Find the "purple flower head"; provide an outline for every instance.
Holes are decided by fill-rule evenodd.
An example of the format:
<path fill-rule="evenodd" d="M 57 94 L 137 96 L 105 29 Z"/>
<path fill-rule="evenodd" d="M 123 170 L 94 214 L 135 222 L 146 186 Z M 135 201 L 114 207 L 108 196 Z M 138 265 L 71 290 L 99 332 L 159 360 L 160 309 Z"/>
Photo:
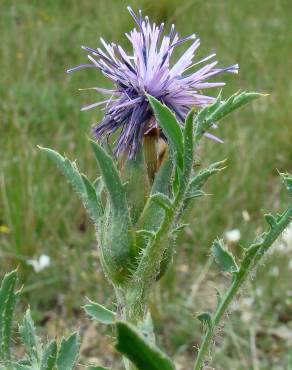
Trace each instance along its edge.
<path fill-rule="evenodd" d="M 211 78 L 223 72 L 238 73 L 238 64 L 222 68 L 217 68 L 217 61 L 209 61 L 216 56 L 212 54 L 194 63 L 193 59 L 201 41 L 193 35 L 180 39 L 173 24 L 168 35 L 163 35 L 164 24 L 158 25 L 150 23 L 148 17 L 143 18 L 140 10 L 138 17 L 129 6 L 129 11 L 137 25 L 127 36 L 132 46 L 132 55 L 127 54 L 121 46 L 113 43 L 108 44 L 101 38 L 104 49 L 99 48 L 95 49 L 83 46 L 81 47 L 87 51 L 90 64 L 84 64 L 68 70 L 68 73 L 87 67 L 97 68 L 114 83 L 114 89 L 110 90 L 96 87 L 92 89 L 109 95 L 108 99 L 83 107 L 82 111 L 103 105 L 105 115 L 101 122 L 93 129 L 94 136 L 98 139 L 104 138 L 119 130 L 119 135 L 115 144 L 115 154 L 127 153 L 130 159 L 134 157 L 144 136 L 154 128 L 158 126 L 145 94 L 150 94 L 169 107 L 175 114 L 180 122 L 184 122 L 187 113 L 193 107 L 202 107 L 213 102 L 215 98 L 201 94 L 201 90 L 224 85 L 224 82 L 206 82 Z M 175 63 L 170 62 L 174 48 L 189 41 L 191 45 Z M 205 65 L 196 70 L 193 68 L 203 63 Z"/>

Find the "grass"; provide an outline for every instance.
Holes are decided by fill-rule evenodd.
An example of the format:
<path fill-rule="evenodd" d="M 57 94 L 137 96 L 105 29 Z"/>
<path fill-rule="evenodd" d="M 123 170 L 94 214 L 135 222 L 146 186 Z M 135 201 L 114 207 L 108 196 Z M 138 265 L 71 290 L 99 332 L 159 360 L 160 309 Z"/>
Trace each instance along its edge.
<path fill-rule="evenodd" d="M 78 93 L 78 87 L 103 86 L 109 84 L 98 73 L 91 71 L 80 72 L 68 77 L 64 72 L 66 68 L 83 62 L 86 58 L 79 46 L 83 44 L 96 47 L 99 37 L 120 42 L 127 47 L 123 34 L 133 26 L 126 10 L 126 5 L 139 6 L 157 21 L 175 22 L 181 34 L 186 35 L 195 32 L 203 40 L 199 55 L 205 55 L 215 50 L 222 65 L 238 62 L 241 66 L 239 77 L 227 76 L 223 95 L 227 96 L 240 89 L 258 90 L 272 95 L 243 109 L 223 122 L 218 132 L 226 143 L 222 145 L 206 140 L 197 159 L 202 165 L 228 157 L 228 168 L 209 184 L 208 192 L 215 195 L 196 203 L 187 218 L 191 225 L 178 242 L 175 266 L 161 284 L 161 294 L 154 294 L 153 307 L 162 345 L 187 368 L 195 355 L 193 346 L 200 336 L 201 327 L 193 317 L 195 312 L 210 308 L 214 301 L 214 285 L 224 286 L 225 278 L 219 274 L 214 265 L 206 269 L 207 284 L 198 285 L 194 301 L 186 306 L 185 301 L 205 266 L 212 240 L 230 229 L 239 228 L 242 235 L 241 244 L 247 244 L 264 225 L 262 214 L 266 211 L 276 211 L 283 208 L 287 199 L 280 188 L 276 169 L 292 171 L 292 112 L 290 108 L 292 89 L 289 76 L 292 66 L 291 45 L 292 29 L 290 25 L 291 5 L 289 0 L 201 1 L 150 0 L 132 1 L 98 0 L 70 1 L 2 0 L 0 19 L 0 49 L 1 71 L 0 77 L 1 147 L 0 172 L 0 225 L 8 226 L 0 235 L 1 275 L 17 264 L 21 265 L 22 279 L 26 287 L 22 297 L 23 305 L 29 301 L 40 323 L 53 322 L 59 336 L 62 319 L 74 326 L 75 316 L 85 320 L 79 308 L 84 302 L 85 295 L 103 303 L 111 304 L 111 289 L 105 281 L 98 263 L 93 230 L 78 201 L 59 174 L 38 151 L 37 144 L 54 148 L 72 158 L 78 158 L 79 167 L 94 178 L 96 169 L 87 140 L 90 130 L 90 124 L 99 120 L 101 114 L 97 111 L 81 113 L 79 107 L 98 98 L 92 93 Z M 238 306 L 218 338 L 214 361 L 216 369 L 290 369 L 289 336 L 279 333 L 279 327 L 292 328 L 292 299 L 289 276 L 288 255 L 274 253 L 259 271 L 238 301 Z M 48 254 L 53 262 L 49 268 L 36 275 L 25 261 L 42 254 Z M 251 220 L 247 222 L 241 217 L 244 210 L 249 212 Z M 278 276 L 268 274 L 275 266 L 281 270 Z M 247 308 L 244 299 L 248 296 L 252 305 Z M 235 252 L 240 255 L 240 247 L 234 245 Z M 249 321 L 243 316 L 250 312 Z"/>

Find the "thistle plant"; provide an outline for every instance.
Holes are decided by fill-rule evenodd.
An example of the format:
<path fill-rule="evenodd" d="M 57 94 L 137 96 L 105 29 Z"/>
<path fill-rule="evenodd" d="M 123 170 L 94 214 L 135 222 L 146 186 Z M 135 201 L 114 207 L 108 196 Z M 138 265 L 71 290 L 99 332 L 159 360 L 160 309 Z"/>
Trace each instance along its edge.
<path fill-rule="evenodd" d="M 79 171 L 76 163 L 49 148 L 40 148 L 57 166 L 79 196 L 95 227 L 101 265 L 107 278 L 112 285 L 116 296 L 116 312 L 109 310 L 100 304 L 92 301 L 85 305 L 85 311 L 94 319 L 104 324 L 115 326 L 116 347 L 124 357 L 125 369 L 158 370 L 174 370 L 175 366 L 172 360 L 155 345 L 155 336 L 148 304 L 150 291 L 164 275 L 171 264 L 176 247 L 176 237 L 184 230 L 183 215 L 188 208 L 194 206 L 197 199 L 205 196 L 204 185 L 214 175 L 219 175 L 224 168 L 226 161 L 218 161 L 199 171 L 195 165 L 199 146 L 205 137 L 222 142 L 213 132 L 223 118 L 248 103 L 264 95 L 256 92 L 238 92 L 224 100 L 220 94 L 216 98 L 202 93 L 207 88 L 223 86 L 224 82 L 215 82 L 213 78 L 226 72 L 238 73 L 238 65 L 234 64 L 224 68 L 217 68 L 217 61 L 209 62 L 216 54 L 210 55 L 198 61 L 193 60 L 200 43 L 195 35 L 180 39 L 173 26 L 163 37 L 164 25 L 151 24 L 148 17 L 143 18 L 141 12 L 137 15 L 129 9 L 138 27 L 126 35 L 134 50 L 129 56 L 120 45 L 107 43 L 101 38 L 104 49 L 83 47 L 88 53 L 89 63 L 69 69 L 69 73 L 86 67 L 97 69 L 113 82 L 113 89 L 90 88 L 109 95 L 108 99 L 85 106 L 83 110 L 103 106 L 104 118 L 93 128 L 94 140 L 90 141 L 97 164 L 99 176 L 93 181 Z M 214 313 L 205 312 L 197 315 L 206 330 L 194 364 L 190 369 L 201 370 L 212 349 L 212 344 L 217 328 L 251 271 L 255 270 L 266 252 L 291 221 L 292 213 L 292 201 L 288 208 L 277 216 L 265 215 L 268 226 L 266 231 L 257 237 L 251 245 L 245 248 L 241 260 L 237 261 L 221 240 L 215 240 L 211 248 L 212 253 L 221 270 L 231 274 L 231 284 L 223 294 L 217 292 L 217 307 Z M 175 63 L 170 62 L 174 48 L 191 41 L 190 46 Z M 288 174 L 280 174 L 282 180 L 292 199 L 292 177 Z"/>

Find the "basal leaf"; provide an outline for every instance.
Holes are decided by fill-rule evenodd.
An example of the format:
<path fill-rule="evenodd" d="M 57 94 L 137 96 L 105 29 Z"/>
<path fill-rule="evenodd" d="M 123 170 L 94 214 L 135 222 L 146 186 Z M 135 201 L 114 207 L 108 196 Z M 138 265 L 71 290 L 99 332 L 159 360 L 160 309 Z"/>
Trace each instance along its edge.
<path fill-rule="evenodd" d="M 80 345 L 79 341 L 79 337 L 78 333 L 74 333 L 67 338 L 63 338 L 60 347 L 57 357 L 57 370 L 72 370 L 74 367 L 76 363 L 78 358 Z"/>
<path fill-rule="evenodd" d="M 155 98 L 149 95 L 147 95 L 150 104 L 153 110 L 159 125 L 166 136 L 175 150 L 177 163 L 180 168 L 183 169 L 183 157 L 184 153 L 183 136 L 181 128 L 179 123 L 178 123 L 176 118 L 172 111 L 166 106 L 162 104 Z"/>
<path fill-rule="evenodd" d="M 37 336 L 35 327 L 31 316 L 30 310 L 29 308 L 26 312 L 22 325 L 19 327 L 19 331 L 21 338 L 22 341 L 27 351 L 29 357 L 32 362 L 36 361 L 38 364 L 40 361 L 42 351 L 42 347 L 41 342 L 39 337 Z"/>
<path fill-rule="evenodd" d="M 212 246 L 212 253 L 214 257 L 215 260 L 219 266 L 222 271 L 224 271 L 232 273 L 238 272 L 238 267 L 235 261 L 234 257 L 231 252 L 226 249 L 222 240 L 215 240 Z"/>
<path fill-rule="evenodd" d="M 41 359 L 41 363 L 40 370 L 54 370 L 56 361 L 57 353 L 57 344 L 55 340 L 53 340 L 47 344 L 44 349 L 42 355 Z"/>
<path fill-rule="evenodd" d="M 147 341 L 144 336 L 141 335 L 134 326 L 124 322 L 117 322 L 117 341 L 116 346 L 117 350 L 123 354 L 132 361 L 139 370 L 174 370 L 175 368 L 172 362 L 167 355 L 163 353 L 160 349 L 153 344 Z"/>
<path fill-rule="evenodd" d="M 10 355 L 11 336 L 13 317 L 16 300 L 17 293 L 15 293 L 15 287 L 17 280 L 17 271 L 15 270 L 6 274 L 3 279 L 0 290 L 0 361 L 9 361 L 11 356 Z"/>
<path fill-rule="evenodd" d="M 104 324 L 114 324 L 116 320 L 116 313 L 112 311 L 109 310 L 103 306 L 95 302 L 91 301 L 89 301 L 89 303 L 84 306 L 84 309 L 89 316 L 95 320 Z"/>

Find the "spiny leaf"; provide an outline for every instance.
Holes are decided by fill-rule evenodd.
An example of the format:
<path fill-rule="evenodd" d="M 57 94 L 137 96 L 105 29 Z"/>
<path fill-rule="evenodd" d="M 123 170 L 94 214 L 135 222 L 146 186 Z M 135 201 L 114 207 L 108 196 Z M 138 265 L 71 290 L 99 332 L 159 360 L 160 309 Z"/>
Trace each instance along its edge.
<path fill-rule="evenodd" d="M 51 342 L 46 345 L 42 354 L 40 370 L 53 370 L 56 362 L 57 352 L 57 344 L 55 340 L 52 340 Z"/>
<path fill-rule="evenodd" d="M 173 229 L 171 231 L 172 234 L 177 234 L 181 231 L 190 224 L 182 224 L 180 225 L 179 225 Z"/>
<path fill-rule="evenodd" d="M 172 362 L 167 355 L 163 353 L 160 349 L 153 344 L 147 341 L 134 326 L 124 322 L 117 322 L 117 341 L 116 346 L 117 350 L 123 354 L 133 362 L 139 370 L 174 370 L 175 368 Z"/>
<path fill-rule="evenodd" d="M 225 101 L 221 101 L 221 96 L 218 97 L 216 101 L 212 104 L 202 109 L 197 116 L 195 120 L 196 122 L 196 140 L 198 140 L 202 135 L 204 131 L 210 129 L 213 124 L 229 114 L 230 113 L 251 101 L 266 95 L 254 92 L 237 92 Z"/>
<path fill-rule="evenodd" d="M 154 240 L 156 236 L 156 233 L 148 230 L 137 230 L 136 233 L 137 234 L 147 238 L 151 240 Z"/>
<path fill-rule="evenodd" d="M 176 119 L 176 118 L 172 111 L 166 106 L 162 104 L 155 98 L 149 95 L 146 95 L 152 108 L 159 125 L 170 142 L 176 154 L 176 158 L 178 166 L 182 169 L 183 167 L 183 156 L 184 152 L 183 137 L 182 131 L 180 126 Z"/>
<path fill-rule="evenodd" d="M 101 202 L 97 198 L 94 188 L 85 175 L 82 176 L 78 170 L 76 163 L 61 155 L 57 152 L 53 150 L 48 148 L 38 147 L 46 153 L 48 157 L 57 167 L 67 180 L 72 186 L 75 191 L 81 199 L 85 208 L 95 223 L 96 223 L 103 212 L 101 205 Z"/>
<path fill-rule="evenodd" d="M 208 118 L 209 121 L 217 122 L 228 114 L 246 104 L 252 101 L 261 97 L 267 96 L 267 94 L 263 94 L 255 92 L 248 92 L 244 91 L 242 92 L 238 92 L 233 95 L 230 97 L 225 101 L 221 102 L 221 103 L 212 113 Z"/>
<path fill-rule="evenodd" d="M 102 180 L 102 177 L 99 177 L 94 180 L 93 185 L 96 191 L 97 196 L 99 196 L 100 197 L 104 187 L 104 184 Z"/>
<path fill-rule="evenodd" d="M 83 182 L 85 186 L 87 196 L 86 203 L 89 213 L 94 221 L 97 221 L 103 214 L 103 207 L 100 198 L 97 194 L 95 187 L 93 185 L 86 176 L 87 175 L 81 174 Z"/>
<path fill-rule="evenodd" d="M 163 208 L 167 211 L 168 211 L 172 210 L 173 206 L 173 205 L 170 199 L 164 194 L 160 193 L 156 193 L 156 194 L 151 195 L 150 199 L 157 203 L 157 204 Z"/>
<path fill-rule="evenodd" d="M 17 271 L 15 270 L 11 272 L 6 274 L 3 279 L 0 290 L 0 360 L 5 361 L 9 361 L 11 356 L 10 355 L 11 335 L 13 316 L 14 310 L 16 302 L 17 293 L 15 293 L 15 287 L 17 280 Z"/>
<path fill-rule="evenodd" d="M 26 365 L 19 363 L 13 363 L 13 370 L 32 370 L 32 367 L 30 365 Z M 7 370 L 6 367 L 5 370 Z"/>
<path fill-rule="evenodd" d="M 28 353 L 29 357 L 32 362 L 37 361 L 35 362 L 39 362 L 41 357 L 42 349 L 40 338 L 37 336 L 35 327 L 31 316 L 30 310 L 29 308 L 26 312 L 23 322 L 23 324 L 19 327 L 19 331 L 21 338 L 22 341 Z"/>
<path fill-rule="evenodd" d="M 124 214 L 128 213 L 127 205 L 126 201 L 125 190 L 122 184 L 116 167 L 113 160 L 109 154 L 97 143 L 91 140 L 91 144 L 98 164 L 103 178 L 104 183 L 108 191 L 112 206 L 115 213 L 120 214 Z"/>
<path fill-rule="evenodd" d="M 215 240 L 212 246 L 212 252 L 215 260 L 223 272 L 224 271 L 232 273 L 238 272 L 238 267 L 233 256 L 231 252 L 226 249 L 222 240 Z"/>
<path fill-rule="evenodd" d="M 264 217 L 267 222 L 270 226 L 272 228 L 273 228 L 277 225 L 277 221 L 273 215 L 271 214 L 265 214 Z"/>
<path fill-rule="evenodd" d="M 225 169 L 225 167 L 221 167 L 226 163 L 226 160 L 222 160 L 224 161 L 215 162 L 205 169 L 201 170 L 191 181 L 190 185 L 190 189 L 194 190 L 201 189 L 202 187 L 206 182 L 212 175 L 217 173 L 224 169 Z"/>
<path fill-rule="evenodd" d="M 205 196 L 207 194 L 204 191 L 200 190 L 195 190 L 187 193 L 185 198 L 187 199 L 185 200 L 188 200 L 201 197 Z"/>
<path fill-rule="evenodd" d="M 68 158 L 64 157 L 61 154 L 49 148 L 40 147 L 39 145 L 39 149 L 40 149 L 46 153 L 49 159 L 53 161 L 53 162 L 59 169 L 73 187 L 76 192 L 81 195 L 83 195 L 84 191 L 84 185 L 78 170 L 75 162 L 71 162 Z"/>
<path fill-rule="evenodd" d="M 104 324 L 114 324 L 116 320 L 116 313 L 112 311 L 109 310 L 103 306 L 97 303 L 90 300 L 89 303 L 84 306 L 84 309 L 89 316 L 95 320 Z"/>
<path fill-rule="evenodd" d="M 72 370 L 74 367 L 77 361 L 78 357 L 80 344 L 79 341 L 79 336 L 77 332 L 64 339 L 63 337 L 60 347 L 57 358 L 57 370 Z"/>
<path fill-rule="evenodd" d="M 210 314 L 211 313 L 205 312 L 201 313 L 196 317 L 204 324 L 202 325 L 206 325 L 210 328 L 212 328 L 212 318 Z"/>
<path fill-rule="evenodd" d="M 291 197 L 292 197 L 292 175 L 288 173 L 280 173 L 280 174 L 282 181 L 287 189 Z"/>

